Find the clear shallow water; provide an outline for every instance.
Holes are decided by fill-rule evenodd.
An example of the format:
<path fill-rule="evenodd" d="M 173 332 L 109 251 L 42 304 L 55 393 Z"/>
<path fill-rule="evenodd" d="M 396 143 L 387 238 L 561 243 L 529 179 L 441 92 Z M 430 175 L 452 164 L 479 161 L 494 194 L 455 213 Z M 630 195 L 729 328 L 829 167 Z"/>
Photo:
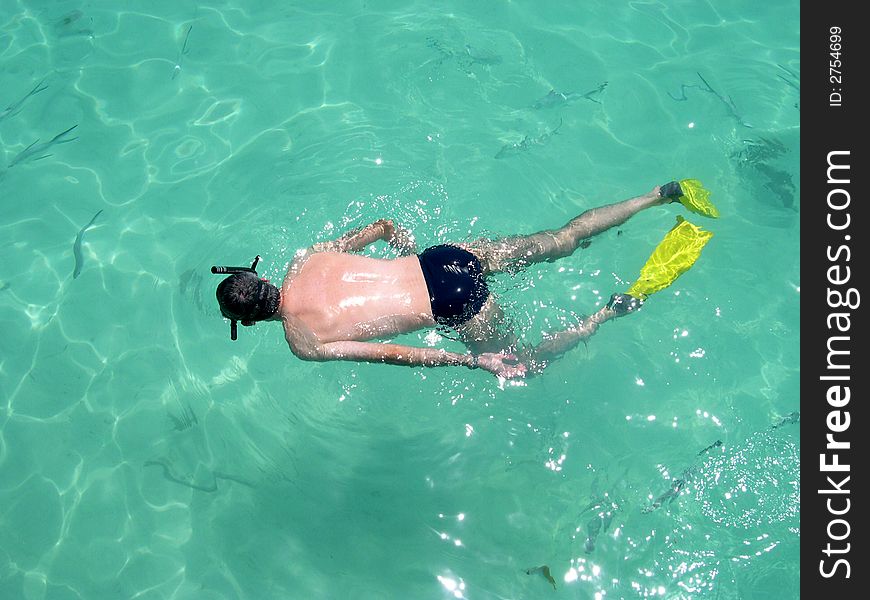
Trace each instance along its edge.
<path fill-rule="evenodd" d="M 7 2 L 0 8 L 0 191 L 4 208 L 0 255 L 0 598 L 295 598 L 798 597 L 799 431 L 796 425 L 771 426 L 799 407 L 799 18 L 797 3 L 585 3 L 580 7 L 532 3 L 454 3 L 435 12 L 423 3 L 341 3 L 331 8 L 263 3 L 94 2 Z M 276 326 L 247 329 L 231 344 L 213 298 L 212 264 L 243 264 L 260 252 L 267 275 L 278 279 L 295 249 L 388 214 L 414 228 L 421 244 L 552 227 L 597 204 L 637 195 L 666 180 L 699 177 L 712 191 L 724 217 L 702 223 L 716 233 L 696 267 L 634 317 L 616 322 L 526 386 L 506 386 L 479 372 L 300 362 L 290 355 Z M 494 288 L 530 341 L 626 287 L 679 211 L 672 207 L 647 211 L 570 258 L 497 281 Z M 75 235 L 99 210 L 103 211 L 82 238 L 82 274 L 73 279 Z M 535 109 L 550 90 L 588 94 L 592 97 Z M 423 332 L 403 341 L 456 348 Z M 680 497 L 649 510 L 678 480 Z M 69 143 L 41 146 L 76 123 Z M 525 570 L 547 564 L 558 589 L 540 573 Z"/>

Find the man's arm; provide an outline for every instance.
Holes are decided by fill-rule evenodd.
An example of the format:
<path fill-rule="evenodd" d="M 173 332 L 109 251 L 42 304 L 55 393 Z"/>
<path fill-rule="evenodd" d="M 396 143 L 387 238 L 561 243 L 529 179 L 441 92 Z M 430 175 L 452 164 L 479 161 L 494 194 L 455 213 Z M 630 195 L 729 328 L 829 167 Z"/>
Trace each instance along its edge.
<path fill-rule="evenodd" d="M 441 349 L 415 347 L 390 343 L 378 343 L 354 341 L 337 341 L 320 345 L 316 351 L 314 360 L 324 361 L 331 360 L 336 360 L 379 363 L 398 365 L 431 367 L 444 366 L 464 366 L 470 368 L 479 368 L 478 359 L 475 355 L 451 352 Z"/>
<path fill-rule="evenodd" d="M 356 252 L 362 250 L 368 245 L 379 240 L 385 240 L 393 247 L 398 249 L 402 255 L 413 254 L 416 250 L 413 236 L 408 230 L 396 225 L 391 219 L 381 219 L 364 227 L 353 229 L 335 240 L 315 244 L 311 249 L 316 252 Z"/>
<path fill-rule="evenodd" d="M 287 341 L 294 354 L 303 360 L 318 361 L 338 360 L 412 366 L 436 367 L 441 366 L 464 366 L 472 369 L 481 368 L 501 377 L 507 378 L 524 377 L 527 367 L 516 362 L 516 357 L 512 355 L 485 353 L 480 355 L 462 354 L 439 349 L 415 347 L 388 343 L 389 344 L 354 341 L 341 341 L 322 343 L 303 325 L 285 320 Z"/>

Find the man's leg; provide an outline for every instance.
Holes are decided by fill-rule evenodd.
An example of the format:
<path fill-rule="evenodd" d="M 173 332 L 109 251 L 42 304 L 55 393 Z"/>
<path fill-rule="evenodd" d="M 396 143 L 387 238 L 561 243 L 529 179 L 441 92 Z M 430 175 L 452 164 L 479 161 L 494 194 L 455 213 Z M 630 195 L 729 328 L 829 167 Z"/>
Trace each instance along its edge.
<path fill-rule="evenodd" d="M 520 358 L 533 373 L 540 373 L 549 363 L 588 339 L 597 332 L 602 323 L 635 312 L 639 309 L 642 302 L 625 294 L 614 294 L 606 305 L 590 316 L 584 319 L 577 325 L 558 332 L 545 334 L 542 342 L 527 352 Z"/>
<path fill-rule="evenodd" d="M 531 373 L 540 373 L 551 362 L 594 335 L 602 323 L 637 311 L 643 302 L 625 294 L 614 294 L 608 304 L 576 325 L 561 331 L 544 335 L 544 340 L 535 347 L 520 347 L 519 340 L 507 322 L 502 310 L 490 295 L 480 312 L 467 322 L 455 328 L 462 341 L 473 354 L 488 353 L 516 353 L 518 362 L 524 363 Z"/>
<path fill-rule="evenodd" d="M 490 295 L 479 312 L 469 320 L 456 328 L 461 340 L 473 354 L 480 354 L 486 352 L 509 352 L 515 350 L 517 343 L 517 338 L 500 307 L 495 301 L 494 296 Z"/>
<path fill-rule="evenodd" d="M 531 264 L 546 261 L 550 261 L 570 255 L 586 240 L 612 227 L 622 224 L 635 214 L 647 208 L 669 202 L 672 198 L 664 198 L 659 195 L 659 186 L 647 194 L 617 203 L 591 209 L 586 211 L 559 229 L 547 230 L 524 236 L 512 236 L 494 240 L 480 240 L 460 245 L 477 256 L 486 275 L 509 270 L 520 270 Z"/>

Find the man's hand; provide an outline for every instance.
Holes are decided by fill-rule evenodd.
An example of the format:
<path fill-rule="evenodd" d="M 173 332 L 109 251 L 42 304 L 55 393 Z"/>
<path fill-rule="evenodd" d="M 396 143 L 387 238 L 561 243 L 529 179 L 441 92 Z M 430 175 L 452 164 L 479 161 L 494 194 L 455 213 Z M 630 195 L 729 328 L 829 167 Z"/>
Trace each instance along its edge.
<path fill-rule="evenodd" d="M 527 369 L 525 365 L 520 363 L 516 355 L 512 354 L 490 353 L 482 353 L 477 358 L 477 363 L 479 367 L 494 374 L 495 375 L 507 379 L 521 378 L 525 377 L 527 373 Z"/>
<path fill-rule="evenodd" d="M 401 256 L 406 256 L 416 253 L 416 243 L 413 234 L 407 229 L 398 225 L 391 219 L 383 219 L 375 222 L 375 223 L 383 227 L 384 233 L 383 239 L 392 247 L 398 250 Z"/>

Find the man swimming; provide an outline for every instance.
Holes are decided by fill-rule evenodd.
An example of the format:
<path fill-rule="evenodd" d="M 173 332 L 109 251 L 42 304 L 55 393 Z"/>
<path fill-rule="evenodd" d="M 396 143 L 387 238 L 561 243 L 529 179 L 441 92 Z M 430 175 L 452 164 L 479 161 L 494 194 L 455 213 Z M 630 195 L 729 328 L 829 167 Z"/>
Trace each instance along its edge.
<path fill-rule="evenodd" d="M 251 267 L 212 267 L 212 273 L 232 273 L 217 286 L 217 297 L 223 316 L 231 320 L 232 339 L 236 339 L 236 321 L 247 327 L 259 321 L 282 321 L 290 349 L 300 359 L 315 361 L 342 360 L 413 366 L 460 366 L 483 369 L 507 380 L 541 372 L 550 362 L 593 335 L 604 322 L 636 311 L 648 294 L 667 285 L 694 262 L 709 235 L 707 231 L 695 254 L 673 274 L 647 274 L 648 283 L 637 284 L 625 294 L 614 294 L 604 307 L 572 327 L 545 335 L 540 345 L 520 348 L 517 336 L 506 325 L 504 315 L 487 286 L 487 277 L 500 272 L 520 270 L 532 264 L 567 257 L 594 236 L 623 223 L 644 209 L 679 200 L 692 211 L 704 213 L 687 196 L 703 188 L 693 179 L 658 186 L 645 195 L 586 211 L 559 229 L 495 239 L 434 246 L 417 255 L 413 235 L 387 218 L 348 232 L 335 240 L 318 243 L 295 254 L 280 289 L 256 275 L 257 258 Z M 439 349 L 370 341 L 437 326 L 451 327 L 470 352 L 460 353 Z M 400 252 L 400 258 L 380 259 L 354 254 L 382 239 Z M 672 232 L 687 233 L 696 247 L 698 228 L 680 220 Z M 686 251 L 681 237 L 676 251 L 669 248 L 666 260 L 656 259 L 655 269 Z"/>

